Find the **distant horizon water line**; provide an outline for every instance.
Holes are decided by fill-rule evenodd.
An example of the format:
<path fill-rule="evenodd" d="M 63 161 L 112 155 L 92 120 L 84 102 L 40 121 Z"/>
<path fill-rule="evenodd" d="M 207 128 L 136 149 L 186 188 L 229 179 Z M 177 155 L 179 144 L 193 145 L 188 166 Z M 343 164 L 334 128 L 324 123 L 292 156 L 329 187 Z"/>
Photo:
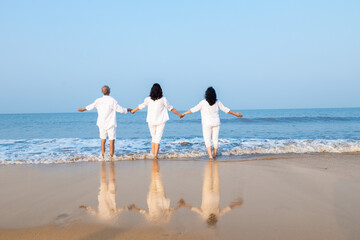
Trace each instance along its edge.
<path fill-rule="evenodd" d="M 356 107 L 324 107 L 304 108 L 261 108 L 257 109 L 253 108 L 244 108 L 240 109 L 232 108 L 232 110 L 237 111 L 256 111 L 279 110 L 314 110 L 319 109 L 323 110 L 338 109 L 360 109 L 360 106 Z M 78 113 L 76 109 L 74 112 L 12 112 L 14 113 L 8 112 L 0 113 L 0 115 L 9 115 L 14 114 L 12 115 L 23 114 L 69 114 Z M 92 111 L 86 111 L 89 113 L 96 113 L 96 110 Z M 179 112 L 184 112 L 188 110 L 181 110 L 180 108 Z M 139 110 L 142 112 L 146 112 L 146 110 Z"/>

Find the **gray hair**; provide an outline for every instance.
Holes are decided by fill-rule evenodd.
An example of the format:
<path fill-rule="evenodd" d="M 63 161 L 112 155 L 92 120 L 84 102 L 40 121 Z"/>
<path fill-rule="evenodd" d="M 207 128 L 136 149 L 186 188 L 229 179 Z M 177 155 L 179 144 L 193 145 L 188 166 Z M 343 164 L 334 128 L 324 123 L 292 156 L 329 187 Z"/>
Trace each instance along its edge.
<path fill-rule="evenodd" d="M 102 93 L 105 95 L 109 95 L 110 93 L 110 87 L 106 85 L 105 84 L 102 88 Z"/>

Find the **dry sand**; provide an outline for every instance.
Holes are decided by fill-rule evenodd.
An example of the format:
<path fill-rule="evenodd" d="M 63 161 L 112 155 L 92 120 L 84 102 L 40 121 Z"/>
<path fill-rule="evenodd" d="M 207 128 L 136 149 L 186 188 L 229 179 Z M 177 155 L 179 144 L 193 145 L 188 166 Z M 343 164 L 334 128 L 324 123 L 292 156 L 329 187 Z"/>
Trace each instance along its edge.
<path fill-rule="evenodd" d="M 293 239 L 360 239 L 360 154 L 295 154 L 285 155 L 255 156 L 241 159 L 218 159 L 216 163 L 210 163 L 204 159 L 161 160 L 157 163 L 150 161 L 123 161 L 113 163 L 84 163 L 45 165 L 17 165 L 0 167 L 0 239 Z M 206 212 L 204 201 L 218 202 L 217 223 L 210 228 L 201 214 L 183 207 L 176 209 L 179 199 L 184 199 L 187 204 L 201 211 Z M 133 204 L 142 211 L 125 210 L 115 214 L 113 218 L 105 222 L 99 218 L 112 216 L 110 209 L 127 207 Z M 154 205 L 160 203 L 173 211 L 164 211 L 159 215 L 154 214 Z M 83 205 L 90 207 L 98 214 L 94 215 L 78 206 Z M 229 208 L 233 202 L 237 202 L 233 208 Z M 229 210 L 220 214 L 221 209 Z M 206 190 L 211 186 L 212 191 Z M 106 211 L 105 206 L 110 206 Z"/>

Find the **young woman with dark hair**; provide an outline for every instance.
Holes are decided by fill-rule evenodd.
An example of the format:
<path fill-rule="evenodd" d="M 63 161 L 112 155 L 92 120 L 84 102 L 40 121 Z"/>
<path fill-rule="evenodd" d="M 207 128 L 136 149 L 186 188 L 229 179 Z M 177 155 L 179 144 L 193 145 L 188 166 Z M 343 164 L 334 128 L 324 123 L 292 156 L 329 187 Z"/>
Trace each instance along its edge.
<path fill-rule="evenodd" d="M 145 98 L 144 102 L 130 112 L 133 114 L 137 111 L 142 109 L 148 106 L 147 117 L 146 122 L 147 120 L 149 128 L 152 138 L 152 152 L 154 155 L 154 159 L 157 159 L 161 140 L 166 121 L 170 120 L 169 119 L 168 110 L 173 112 L 181 118 L 184 117 L 177 110 L 170 105 L 168 101 L 163 95 L 161 87 L 157 82 L 152 86 L 149 97 Z"/>
<path fill-rule="evenodd" d="M 182 114 L 182 116 L 199 111 L 200 109 L 201 113 L 202 125 L 203 131 L 203 135 L 208 154 L 210 159 L 216 157 L 218 148 L 218 139 L 220 124 L 220 120 L 218 111 L 219 109 L 225 112 L 233 115 L 237 117 L 242 117 L 241 113 L 236 113 L 232 112 L 229 108 L 225 107 L 219 100 L 217 100 L 215 89 L 213 87 L 209 87 L 205 93 L 205 99 L 203 100 L 197 105 L 186 112 Z M 211 134 L 212 136 L 213 143 L 214 149 L 214 154 L 212 154 L 211 139 Z"/>

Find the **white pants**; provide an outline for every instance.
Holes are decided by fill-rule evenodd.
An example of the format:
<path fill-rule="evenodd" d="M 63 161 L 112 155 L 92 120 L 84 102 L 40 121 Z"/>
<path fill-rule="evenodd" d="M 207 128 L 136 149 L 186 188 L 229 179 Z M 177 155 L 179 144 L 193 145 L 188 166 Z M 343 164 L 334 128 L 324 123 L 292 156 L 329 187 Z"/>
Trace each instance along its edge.
<path fill-rule="evenodd" d="M 163 133 L 165 125 L 165 123 L 157 125 L 150 125 L 149 123 L 148 127 L 149 126 L 150 133 L 152 137 L 152 142 L 155 143 L 160 144 L 160 143 Z"/>
<path fill-rule="evenodd" d="M 211 136 L 212 134 L 212 139 L 214 148 L 218 148 L 218 139 L 220 126 L 207 126 L 203 125 L 203 135 L 206 147 L 211 147 Z"/>
<path fill-rule="evenodd" d="M 100 138 L 102 139 L 106 139 L 108 135 L 109 140 L 115 140 L 116 138 L 116 127 L 112 127 L 114 128 L 107 129 L 107 130 L 99 128 Z"/>

